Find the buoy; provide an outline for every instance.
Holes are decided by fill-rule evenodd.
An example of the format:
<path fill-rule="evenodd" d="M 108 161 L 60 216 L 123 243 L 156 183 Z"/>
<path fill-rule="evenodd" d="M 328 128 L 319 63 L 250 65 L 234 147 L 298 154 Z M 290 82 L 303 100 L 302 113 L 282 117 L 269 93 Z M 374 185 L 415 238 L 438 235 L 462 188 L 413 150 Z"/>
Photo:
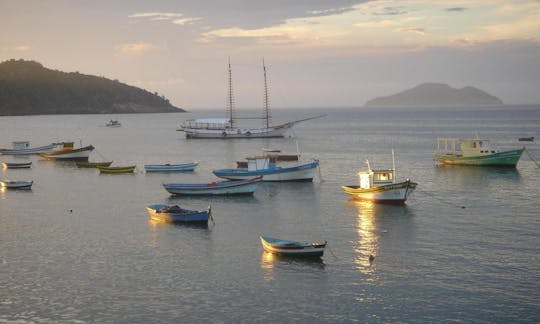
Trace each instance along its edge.
<path fill-rule="evenodd" d="M 74 211 L 71 209 L 68 211 L 71 213 Z"/>
<path fill-rule="evenodd" d="M 369 261 L 370 263 L 373 262 L 375 257 L 371 254 L 369 256 Z"/>

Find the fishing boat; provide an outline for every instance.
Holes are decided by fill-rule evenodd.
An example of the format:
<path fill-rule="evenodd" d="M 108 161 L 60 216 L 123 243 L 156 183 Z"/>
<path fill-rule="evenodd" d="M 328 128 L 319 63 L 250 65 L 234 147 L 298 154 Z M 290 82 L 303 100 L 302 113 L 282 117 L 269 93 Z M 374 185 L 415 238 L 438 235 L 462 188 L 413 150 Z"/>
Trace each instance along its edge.
<path fill-rule="evenodd" d="M 437 138 L 437 149 L 435 153 L 434 159 L 438 162 L 445 165 L 489 166 L 508 167 L 516 167 L 517 164 L 524 150 L 524 147 L 519 149 L 501 151 L 491 148 L 488 139 L 482 139 L 478 138 L 467 138 L 463 139 L 451 138 Z"/>
<path fill-rule="evenodd" d="M 96 162 L 91 162 L 81 161 L 77 161 L 75 165 L 79 168 L 92 168 L 105 167 L 109 167 L 112 163 L 114 161 Z"/>
<path fill-rule="evenodd" d="M 262 155 L 265 156 L 269 157 L 270 164 L 271 163 L 275 163 L 279 161 L 286 162 L 294 161 L 298 161 L 300 157 L 300 153 L 292 154 L 285 154 L 279 149 L 273 149 L 263 148 L 262 151 Z M 247 160 L 245 161 L 236 161 L 237 167 L 240 168 L 247 168 L 248 164 Z"/>
<path fill-rule="evenodd" d="M 121 125 L 121 123 L 116 120 L 112 120 L 112 119 L 105 125 L 108 127 L 120 127 Z"/>
<path fill-rule="evenodd" d="M 247 168 L 218 169 L 213 171 L 215 175 L 221 178 L 232 180 L 239 180 L 252 178 L 258 176 L 262 176 L 264 181 L 312 181 L 315 175 L 316 170 L 319 165 L 319 161 L 315 160 L 311 162 L 288 167 L 280 167 L 273 163 L 270 163 L 270 158 L 267 156 L 260 156 L 258 157 L 251 157 L 247 158 Z"/>
<path fill-rule="evenodd" d="M 56 148 L 50 153 L 39 153 L 38 155 L 44 158 L 51 160 L 74 161 L 88 161 L 89 156 L 94 147 L 90 145 L 76 149 L 74 149 L 73 142 L 64 142 L 60 143 L 56 143 Z"/>
<path fill-rule="evenodd" d="M 15 169 L 30 168 L 32 164 L 32 162 L 24 162 L 20 163 L 10 162 L 3 162 L 3 168 L 6 169 Z"/>
<path fill-rule="evenodd" d="M 201 223 L 206 224 L 209 218 L 212 218 L 210 205 L 207 210 L 192 210 L 184 209 L 176 205 L 170 206 L 162 204 L 155 204 L 147 206 L 147 210 L 150 215 L 151 219 L 158 221 L 167 222 L 176 222 L 197 223 Z"/>
<path fill-rule="evenodd" d="M 119 166 L 113 167 L 107 166 L 109 167 L 103 166 L 97 166 L 97 167 L 100 171 L 100 173 L 105 174 L 117 174 L 134 173 L 134 171 L 136 167 L 135 165 L 130 165 L 132 166 Z"/>
<path fill-rule="evenodd" d="M 192 162 L 194 163 L 174 164 L 150 164 L 144 165 L 144 168 L 146 172 L 169 172 L 188 171 L 192 171 L 196 168 L 198 164 L 197 162 Z"/>
<path fill-rule="evenodd" d="M 519 140 L 517 141 L 525 141 L 532 142 L 534 141 L 534 137 L 522 137 L 517 139 Z"/>
<path fill-rule="evenodd" d="M 253 179 L 238 181 L 227 181 L 204 183 L 184 184 L 186 183 L 164 183 L 163 186 L 168 192 L 174 195 L 253 195 L 258 185 L 262 181 L 262 177 L 253 178 Z"/>
<path fill-rule="evenodd" d="M 185 133 L 186 138 L 219 138 L 223 139 L 246 138 L 257 138 L 284 137 L 286 132 L 296 124 L 305 121 L 322 117 L 324 116 L 319 116 L 293 121 L 277 125 L 271 125 L 271 116 L 269 106 L 266 67 L 263 60 L 264 88 L 264 117 L 260 118 L 241 118 L 244 119 L 263 119 L 264 122 L 263 127 L 255 128 L 245 127 L 247 128 L 238 127 L 236 115 L 234 109 L 234 103 L 232 85 L 232 78 L 231 65 L 229 60 L 228 69 L 228 97 L 226 110 L 228 118 L 216 118 L 194 119 L 185 121 L 177 130 Z"/>
<path fill-rule="evenodd" d="M 260 236 L 260 240 L 263 247 L 265 251 L 276 254 L 284 256 L 305 257 L 319 257 L 323 256 L 325 247 L 327 246 L 327 242 L 319 243 L 300 242 L 296 241 L 286 240 L 264 236 Z"/>
<path fill-rule="evenodd" d="M 353 199 L 371 201 L 378 203 L 395 204 L 403 205 L 416 187 L 418 183 L 412 182 L 409 178 L 401 182 L 397 182 L 396 171 L 393 152 L 392 151 L 393 169 L 372 169 L 368 160 L 366 162 L 368 166 L 367 170 L 359 172 L 359 185 L 350 185 L 342 186 L 342 190 L 346 193 L 351 195 Z"/>
<path fill-rule="evenodd" d="M 11 150 L 6 148 L 0 149 L 0 154 L 7 155 L 27 155 L 52 152 L 56 145 L 55 143 L 43 146 L 32 148 L 30 146 L 30 141 L 13 141 Z"/>
<path fill-rule="evenodd" d="M 27 190 L 31 189 L 33 182 L 33 181 L 10 180 L 0 180 L 0 186 L 4 188 L 11 189 L 20 189 Z"/>

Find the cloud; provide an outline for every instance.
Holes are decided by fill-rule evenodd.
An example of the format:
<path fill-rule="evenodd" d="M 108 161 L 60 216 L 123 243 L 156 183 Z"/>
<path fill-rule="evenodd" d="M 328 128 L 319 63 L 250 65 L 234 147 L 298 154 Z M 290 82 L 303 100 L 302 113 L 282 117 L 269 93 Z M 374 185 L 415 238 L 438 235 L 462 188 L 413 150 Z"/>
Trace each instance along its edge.
<path fill-rule="evenodd" d="M 32 48 L 31 46 L 27 45 L 20 45 L 10 48 L 14 51 L 21 52 L 26 52 L 31 50 Z"/>
<path fill-rule="evenodd" d="M 140 43 L 133 43 L 123 44 L 116 46 L 116 51 L 123 55 L 134 56 L 142 55 L 148 52 L 158 49 L 158 47 L 150 43 L 138 42 Z"/>
<path fill-rule="evenodd" d="M 404 28 L 396 29 L 396 31 L 401 32 L 410 32 L 418 34 L 423 36 L 426 35 L 426 32 L 424 28 L 420 28 L 416 27 L 418 28 Z"/>
<path fill-rule="evenodd" d="M 392 16 L 396 15 L 400 15 L 407 14 L 407 11 L 404 10 L 404 7 L 385 7 L 381 9 L 383 10 L 382 11 L 372 13 L 375 15 L 392 15 Z"/>
<path fill-rule="evenodd" d="M 176 12 L 146 12 L 144 13 L 137 13 L 127 16 L 130 18 L 140 19 L 144 19 L 152 21 L 165 21 L 170 22 L 176 25 L 183 26 L 194 22 L 203 19 L 199 17 L 184 17 L 184 14 Z"/>
<path fill-rule="evenodd" d="M 462 12 L 468 10 L 468 8 L 462 7 L 453 7 L 449 8 L 444 9 L 449 12 Z"/>

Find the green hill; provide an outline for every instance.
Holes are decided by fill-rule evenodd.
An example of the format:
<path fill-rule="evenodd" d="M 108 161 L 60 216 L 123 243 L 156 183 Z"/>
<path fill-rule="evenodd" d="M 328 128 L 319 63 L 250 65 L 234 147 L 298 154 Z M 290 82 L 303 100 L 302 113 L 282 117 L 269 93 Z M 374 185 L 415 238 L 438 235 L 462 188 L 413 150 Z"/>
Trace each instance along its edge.
<path fill-rule="evenodd" d="M 33 61 L 17 60 L 11 60 L 0 63 L 0 115 L 70 114 L 104 114 L 184 112 L 182 109 L 175 107 L 164 97 L 149 92 L 143 89 L 127 85 L 107 78 L 81 74 L 77 72 L 68 73 L 45 68 L 39 63 Z"/>
<path fill-rule="evenodd" d="M 485 92 L 477 88 L 469 86 L 459 89 L 453 88 L 445 84 L 435 83 L 425 83 L 415 87 L 393 95 L 385 97 L 381 97 L 373 99 L 367 102 L 364 106 L 386 106 L 390 107 L 399 106 L 445 106 L 449 107 L 502 105 L 503 103 L 500 99 Z"/>

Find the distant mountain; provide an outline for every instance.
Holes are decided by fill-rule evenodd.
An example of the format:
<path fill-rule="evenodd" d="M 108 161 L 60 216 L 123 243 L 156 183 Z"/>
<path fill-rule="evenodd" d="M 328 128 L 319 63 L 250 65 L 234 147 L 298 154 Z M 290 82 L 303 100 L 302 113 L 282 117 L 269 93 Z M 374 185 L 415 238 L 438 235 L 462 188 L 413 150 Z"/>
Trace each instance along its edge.
<path fill-rule="evenodd" d="M 170 112 L 185 112 L 182 109 L 175 107 L 164 97 L 149 92 L 145 90 L 102 77 L 82 74 L 77 72 L 67 73 L 45 68 L 39 63 L 33 61 L 17 60 L 11 60 L 0 63 L 0 115 L 67 114 L 155 113 Z"/>
<path fill-rule="evenodd" d="M 424 83 L 415 87 L 393 95 L 385 97 L 379 97 L 367 102 L 364 106 L 389 106 L 393 107 L 400 106 L 445 106 L 449 107 L 470 106 L 503 105 L 503 103 L 500 99 L 481 90 L 471 86 L 458 89 L 450 87 L 449 85 L 437 83 Z"/>

